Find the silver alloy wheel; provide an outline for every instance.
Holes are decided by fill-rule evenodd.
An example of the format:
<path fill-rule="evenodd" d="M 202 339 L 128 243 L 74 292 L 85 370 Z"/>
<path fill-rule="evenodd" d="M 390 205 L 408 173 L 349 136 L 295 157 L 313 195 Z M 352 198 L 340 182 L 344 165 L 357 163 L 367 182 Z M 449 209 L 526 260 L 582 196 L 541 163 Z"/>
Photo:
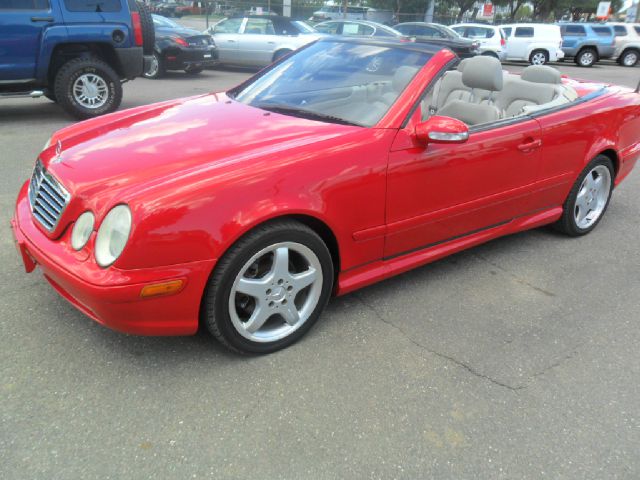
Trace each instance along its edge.
<path fill-rule="evenodd" d="M 587 51 L 580 55 L 580 64 L 583 66 L 588 66 L 592 65 L 595 61 L 595 57 L 592 51 Z"/>
<path fill-rule="evenodd" d="M 638 54 L 635 52 L 631 51 L 631 52 L 626 53 L 623 58 L 623 62 L 624 66 L 632 67 L 633 66 L 638 62 Z"/>
<path fill-rule="evenodd" d="M 543 52 L 538 52 L 532 56 L 531 63 L 534 65 L 544 65 L 546 62 L 546 56 Z"/>
<path fill-rule="evenodd" d="M 148 70 L 144 73 L 144 76 L 147 77 L 152 78 L 156 76 L 159 70 L 159 60 L 156 54 L 154 53 L 150 62 Z"/>
<path fill-rule="evenodd" d="M 313 251 L 304 245 L 293 242 L 281 242 L 263 249 L 254 255 L 241 269 L 232 286 L 228 304 L 231 321 L 238 333 L 248 340 L 261 343 L 277 341 L 290 335 L 297 330 L 306 322 L 317 307 L 322 292 L 323 278 L 322 269 L 319 259 Z"/>
<path fill-rule="evenodd" d="M 611 174 L 608 168 L 603 165 L 597 165 L 587 174 L 582 183 L 577 195 L 574 207 L 574 218 L 577 226 L 581 229 L 586 229 L 592 226 L 600 217 L 604 211 L 608 200 L 611 187 Z"/>
<path fill-rule="evenodd" d="M 88 109 L 96 109 L 102 107 L 107 103 L 109 95 L 108 87 L 106 82 L 101 76 L 90 73 L 86 73 L 77 78 L 73 84 L 72 88 L 73 96 L 77 103 Z"/>

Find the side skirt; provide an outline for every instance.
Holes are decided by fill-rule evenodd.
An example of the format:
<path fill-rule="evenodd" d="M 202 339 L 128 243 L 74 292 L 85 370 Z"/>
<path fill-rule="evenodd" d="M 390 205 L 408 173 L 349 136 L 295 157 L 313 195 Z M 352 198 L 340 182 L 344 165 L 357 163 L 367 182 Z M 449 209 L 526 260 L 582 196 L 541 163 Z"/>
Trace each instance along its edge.
<path fill-rule="evenodd" d="M 365 265 L 340 273 L 336 292 L 338 296 L 372 284 L 387 278 L 435 261 L 447 256 L 503 236 L 531 229 L 557 221 L 562 216 L 562 207 L 558 206 L 514 219 L 509 222 L 435 245 L 403 255 L 384 260 L 375 261 Z"/>

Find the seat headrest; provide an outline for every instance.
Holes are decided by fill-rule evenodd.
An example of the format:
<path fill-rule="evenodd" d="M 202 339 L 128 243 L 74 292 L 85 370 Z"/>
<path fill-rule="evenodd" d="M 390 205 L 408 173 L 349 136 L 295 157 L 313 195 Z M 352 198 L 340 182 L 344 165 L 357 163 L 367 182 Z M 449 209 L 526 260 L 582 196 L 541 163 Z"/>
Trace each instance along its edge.
<path fill-rule="evenodd" d="M 527 67 L 522 71 L 521 78 L 524 80 L 536 83 L 561 84 L 561 75 L 559 71 L 549 66 L 541 65 L 532 65 Z"/>
<path fill-rule="evenodd" d="M 476 89 L 480 89 L 492 91 L 500 91 L 503 87 L 503 76 L 501 64 L 497 58 L 486 56 L 477 56 L 467 59 L 462 74 L 462 83 L 469 88 Z"/>
<path fill-rule="evenodd" d="M 468 58 L 464 58 L 466 59 L 462 59 L 458 64 L 456 68 L 459 72 L 463 72 L 467 64 L 467 61 L 470 59 Z"/>
<path fill-rule="evenodd" d="M 400 66 L 396 71 L 392 79 L 392 83 L 393 89 L 397 92 L 401 92 L 408 84 L 412 79 L 417 72 L 417 68 L 412 67 L 408 66 Z"/>

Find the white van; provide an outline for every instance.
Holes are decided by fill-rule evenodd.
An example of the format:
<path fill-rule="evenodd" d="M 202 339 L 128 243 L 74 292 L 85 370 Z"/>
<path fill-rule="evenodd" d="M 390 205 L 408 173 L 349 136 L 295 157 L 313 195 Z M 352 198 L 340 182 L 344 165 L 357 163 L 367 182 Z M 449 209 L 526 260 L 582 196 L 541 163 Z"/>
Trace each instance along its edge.
<path fill-rule="evenodd" d="M 462 37 L 471 39 L 479 43 L 479 54 L 486 55 L 497 57 L 501 62 L 506 59 L 507 45 L 507 38 L 505 33 L 501 27 L 491 25 L 479 24 L 465 23 L 454 25 L 450 27 Z"/>
<path fill-rule="evenodd" d="M 515 24 L 503 25 L 502 28 L 508 37 L 507 46 L 507 60 L 518 61 L 526 61 L 535 65 L 543 65 L 549 62 L 555 62 L 564 58 L 564 53 L 561 48 L 562 43 L 561 31 L 559 25 L 541 24 L 533 24 Z"/>

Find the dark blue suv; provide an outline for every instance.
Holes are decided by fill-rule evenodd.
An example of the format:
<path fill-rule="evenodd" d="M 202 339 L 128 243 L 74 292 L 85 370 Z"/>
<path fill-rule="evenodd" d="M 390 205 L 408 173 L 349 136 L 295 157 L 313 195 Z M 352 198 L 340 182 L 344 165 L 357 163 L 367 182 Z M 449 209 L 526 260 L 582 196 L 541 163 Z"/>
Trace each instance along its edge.
<path fill-rule="evenodd" d="M 44 95 L 61 105 L 66 111 L 78 118 L 90 118 L 117 110 L 122 98 L 122 82 L 141 76 L 145 68 L 145 56 L 148 62 L 153 52 L 154 31 L 150 13 L 144 4 L 131 0 L 0 0 L 0 97 L 36 97 Z"/>

